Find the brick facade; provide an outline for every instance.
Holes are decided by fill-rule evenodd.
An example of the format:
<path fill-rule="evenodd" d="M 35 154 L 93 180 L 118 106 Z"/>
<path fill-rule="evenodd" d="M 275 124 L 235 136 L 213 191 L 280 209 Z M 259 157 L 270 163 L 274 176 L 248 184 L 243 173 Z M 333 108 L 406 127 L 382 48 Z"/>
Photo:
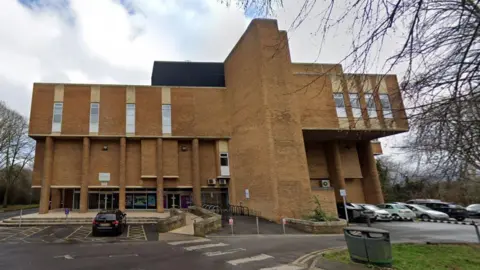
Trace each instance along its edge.
<path fill-rule="evenodd" d="M 279 31 L 275 20 L 253 20 L 224 62 L 225 87 L 100 85 L 34 83 L 29 134 L 37 143 L 32 185 L 41 189 L 40 213 L 48 213 L 50 200 L 53 208 L 69 205 L 82 212 L 95 208 L 152 209 L 161 212 L 168 208 L 221 200 L 225 203 L 236 205 L 241 204 L 257 211 L 264 217 L 276 221 L 283 217 L 299 218 L 313 208 L 312 197 L 317 196 L 328 213 L 336 215 L 336 201 L 341 201 L 338 189 L 348 189 L 347 199 L 357 202 L 381 203 L 383 199 L 374 158 L 382 149 L 372 148 L 370 141 L 380 137 L 405 132 L 408 128 L 396 77 L 392 75 L 383 76 L 360 74 L 344 74 L 341 65 L 323 64 L 297 64 L 291 62 L 286 32 Z M 63 104 L 61 132 L 52 132 L 53 110 L 54 101 Z M 394 118 L 385 118 L 377 94 L 388 94 Z M 333 93 L 343 93 L 346 113 L 344 118 L 337 117 Z M 377 117 L 367 115 L 365 93 L 374 93 Z M 354 115 L 348 93 L 358 93 L 362 114 Z M 98 104 L 98 131 L 92 131 L 92 103 Z M 127 106 L 134 109 L 133 124 L 134 132 L 126 132 L 129 119 Z M 170 108 L 171 131 L 169 132 L 163 113 L 164 105 Z M 330 180 L 331 188 L 321 187 L 322 180 Z M 63 204 L 58 201 L 72 200 Z"/>

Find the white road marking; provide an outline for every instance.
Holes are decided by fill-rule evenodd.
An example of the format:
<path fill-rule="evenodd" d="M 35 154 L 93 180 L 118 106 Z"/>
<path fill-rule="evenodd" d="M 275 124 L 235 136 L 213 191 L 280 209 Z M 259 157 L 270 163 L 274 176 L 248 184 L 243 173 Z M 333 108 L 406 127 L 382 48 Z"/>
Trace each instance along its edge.
<path fill-rule="evenodd" d="M 59 258 L 70 259 L 74 259 L 72 256 L 67 254 L 67 255 L 54 256 L 53 258 Z"/>
<path fill-rule="evenodd" d="M 205 256 L 210 256 L 208 257 L 215 256 L 230 254 L 240 251 L 244 251 L 247 249 L 241 248 L 236 248 L 238 249 L 233 249 L 225 251 L 222 252 L 222 251 L 209 252 L 203 253 Z"/>
<path fill-rule="evenodd" d="M 211 240 L 206 238 L 202 238 L 202 239 L 189 240 L 185 241 L 178 241 L 168 242 L 169 245 L 181 245 L 186 244 L 195 243 L 210 242 Z"/>
<path fill-rule="evenodd" d="M 66 239 L 70 239 L 68 238 L 77 232 L 77 231 L 83 228 L 83 226 L 81 226 L 78 228 L 69 235 L 66 237 L 64 238 Z"/>
<path fill-rule="evenodd" d="M 131 237 L 130 236 L 130 229 L 131 225 L 128 225 L 127 228 L 127 238 Z"/>
<path fill-rule="evenodd" d="M 277 266 L 269 268 L 262 268 L 259 270 L 299 270 L 304 269 L 304 267 L 292 265 L 280 265 L 278 266 Z"/>
<path fill-rule="evenodd" d="M 184 248 L 185 250 L 190 251 L 202 249 L 216 247 L 228 246 L 228 244 L 222 243 L 218 243 L 214 244 L 209 244 L 201 245 L 186 247 Z"/>
<path fill-rule="evenodd" d="M 237 265 L 241 264 L 255 261 L 259 261 L 267 259 L 274 258 L 273 256 L 268 255 L 264 254 L 260 254 L 260 255 L 249 257 L 233 260 L 228 261 L 226 262 L 232 265 Z"/>

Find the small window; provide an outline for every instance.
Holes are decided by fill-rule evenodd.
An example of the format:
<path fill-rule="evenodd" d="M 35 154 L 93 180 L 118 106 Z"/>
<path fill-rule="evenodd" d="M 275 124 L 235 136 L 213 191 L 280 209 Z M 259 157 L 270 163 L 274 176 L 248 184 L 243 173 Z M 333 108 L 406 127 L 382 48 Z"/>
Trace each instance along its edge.
<path fill-rule="evenodd" d="M 228 154 L 226 153 L 221 153 L 220 156 L 220 165 L 223 166 L 229 166 L 228 163 L 229 163 L 228 160 Z"/>
<path fill-rule="evenodd" d="M 352 109 L 353 115 L 356 118 L 358 118 L 362 116 L 360 102 L 358 93 L 350 93 L 349 96 L 350 101 Z"/>
<path fill-rule="evenodd" d="M 335 93 L 334 96 L 335 105 L 336 107 L 337 117 L 347 117 L 344 100 L 344 97 L 342 93 Z"/>
<path fill-rule="evenodd" d="M 89 132 L 93 132 L 94 133 L 98 132 L 99 128 L 99 103 L 91 103 L 90 112 L 90 123 Z"/>
<path fill-rule="evenodd" d="M 371 118 L 376 118 L 377 116 L 377 114 L 375 102 L 373 94 L 369 93 L 366 93 L 365 96 L 365 101 L 366 99 L 368 117 Z"/>
<path fill-rule="evenodd" d="M 388 209 L 392 209 L 394 208 L 390 205 L 385 205 L 385 208 Z"/>
<path fill-rule="evenodd" d="M 61 132 L 62 115 L 63 111 L 63 103 L 59 102 L 55 103 L 54 104 L 53 112 L 52 127 L 52 132 Z"/>
<path fill-rule="evenodd" d="M 380 94 L 379 96 L 383 111 L 383 114 L 384 118 L 393 118 L 392 110 L 388 94 Z"/>
<path fill-rule="evenodd" d="M 165 104 L 163 105 L 162 106 L 162 130 L 164 134 L 171 134 L 172 132 L 171 112 L 171 105 L 169 104 Z"/>
<path fill-rule="evenodd" d="M 126 133 L 135 133 L 135 104 L 126 104 Z"/>

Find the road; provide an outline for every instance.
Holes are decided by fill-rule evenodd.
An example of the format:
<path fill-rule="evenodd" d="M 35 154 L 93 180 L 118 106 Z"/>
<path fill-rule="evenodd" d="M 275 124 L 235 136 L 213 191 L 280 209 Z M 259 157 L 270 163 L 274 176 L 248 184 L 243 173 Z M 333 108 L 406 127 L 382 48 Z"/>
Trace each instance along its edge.
<path fill-rule="evenodd" d="M 45 243 L 38 243 L 30 240 L 51 230 L 47 228 L 37 233 L 31 229 L 19 237 L 15 236 L 7 238 L 29 240 L 30 242 L 0 242 L 0 269 L 50 269 L 54 268 L 67 269 L 92 269 L 96 268 L 126 270 L 141 269 L 265 269 L 282 266 L 289 270 L 301 270 L 289 264 L 303 255 L 315 251 L 327 248 L 345 246 L 345 242 L 342 235 L 324 236 L 297 234 L 284 235 L 280 234 L 272 235 L 215 235 L 205 239 L 173 234 L 162 234 L 157 241 L 140 241 L 122 242 L 115 237 L 106 242 L 75 242 L 64 241 Z M 444 224 L 420 222 L 397 222 L 381 223 L 377 222 L 372 226 L 389 230 L 393 242 L 417 241 L 424 242 L 428 241 L 441 242 L 478 242 L 473 225 L 466 225 Z"/>
<path fill-rule="evenodd" d="M 0 220 L 1 220 L 17 216 L 21 215 L 20 214 L 20 210 L 16 210 L 18 211 L 12 211 L 4 212 L 0 213 Z M 31 209 L 26 209 L 22 211 L 24 215 L 25 214 L 29 214 L 36 213 L 38 212 L 38 208 L 33 208 Z"/>

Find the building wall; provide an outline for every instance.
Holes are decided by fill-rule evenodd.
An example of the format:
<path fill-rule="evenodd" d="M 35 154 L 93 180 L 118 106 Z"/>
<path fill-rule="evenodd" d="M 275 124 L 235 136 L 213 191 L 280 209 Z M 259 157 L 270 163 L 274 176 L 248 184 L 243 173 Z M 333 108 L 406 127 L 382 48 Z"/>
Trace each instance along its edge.
<path fill-rule="evenodd" d="M 136 86 L 135 90 L 136 117 L 135 130 L 136 135 L 155 136 L 162 133 L 162 87 L 144 87 Z"/>
<path fill-rule="evenodd" d="M 324 149 L 322 143 L 306 143 L 305 148 L 306 148 L 306 152 L 309 171 L 310 179 L 316 179 L 320 178 L 329 179 L 329 175 L 328 171 L 327 162 Z"/>
<path fill-rule="evenodd" d="M 98 179 L 99 173 L 110 173 L 110 182 L 107 184 L 110 186 L 119 186 L 119 178 L 120 146 L 118 140 L 92 140 L 90 146 L 90 162 L 89 167 L 90 169 L 89 186 L 102 186 Z M 104 152 L 103 148 L 105 145 L 108 146 L 108 150 Z"/>
<path fill-rule="evenodd" d="M 178 182 L 177 182 L 179 186 L 192 186 L 192 145 L 190 141 L 179 141 L 177 151 L 179 151 L 178 154 L 178 165 L 179 177 Z M 185 151 L 180 149 L 182 149 L 182 147 L 186 149 Z"/>
<path fill-rule="evenodd" d="M 37 140 L 36 143 L 35 151 L 34 164 L 32 176 L 32 186 L 39 186 L 42 184 L 43 172 L 44 162 L 44 158 L 45 142 L 41 140 Z"/>
<path fill-rule="evenodd" d="M 141 141 L 137 140 L 127 140 L 126 149 L 126 186 L 142 186 L 141 175 Z"/>
<path fill-rule="evenodd" d="M 145 140 L 141 140 L 141 175 L 144 176 L 155 176 L 157 175 L 156 170 L 156 140 L 154 139 L 143 139 Z"/>
<path fill-rule="evenodd" d="M 125 135 L 125 124 L 126 118 L 125 114 L 126 110 L 126 98 L 125 87 L 105 86 L 107 87 L 101 87 L 100 92 L 100 100 L 99 131 L 99 135 Z"/>
<path fill-rule="evenodd" d="M 201 186 L 208 186 L 208 179 L 217 177 L 216 167 L 218 155 L 216 153 L 215 145 L 215 141 L 211 140 L 205 140 L 199 142 L 199 151 L 200 173 L 200 178 Z"/>
<path fill-rule="evenodd" d="M 89 132 L 90 110 L 90 97 L 91 87 L 85 86 L 81 86 L 68 85 L 64 87 L 64 89 L 62 124 L 61 134 L 80 135 L 87 135 Z"/>
<path fill-rule="evenodd" d="M 321 209 L 331 216 L 338 217 L 334 191 L 333 189 L 320 189 L 316 188 L 318 189 L 312 189 L 312 196 L 313 196 L 317 197 L 320 203 L 321 207 Z M 311 207 L 313 210 L 316 206 L 312 198 L 310 201 L 312 206 Z"/>
<path fill-rule="evenodd" d="M 53 177 L 51 185 L 68 186 L 74 185 L 79 186 L 81 181 L 82 171 L 82 150 L 83 146 L 81 140 L 58 140 L 54 142 L 53 161 Z"/>
<path fill-rule="evenodd" d="M 361 168 L 360 167 L 358 155 L 355 142 L 345 142 L 341 143 L 339 147 L 342 160 L 342 166 L 344 173 L 344 178 L 362 178 Z"/>
<path fill-rule="evenodd" d="M 365 198 L 363 190 L 362 181 L 362 179 L 357 179 L 347 178 L 349 179 L 345 179 L 347 195 L 347 198 L 348 202 L 355 203 L 365 203 Z"/>
<path fill-rule="evenodd" d="M 29 134 L 50 134 L 52 129 L 53 102 L 54 92 L 54 85 L 35 84 L 32 94 L 32 99 L 30 119 Z"/>

